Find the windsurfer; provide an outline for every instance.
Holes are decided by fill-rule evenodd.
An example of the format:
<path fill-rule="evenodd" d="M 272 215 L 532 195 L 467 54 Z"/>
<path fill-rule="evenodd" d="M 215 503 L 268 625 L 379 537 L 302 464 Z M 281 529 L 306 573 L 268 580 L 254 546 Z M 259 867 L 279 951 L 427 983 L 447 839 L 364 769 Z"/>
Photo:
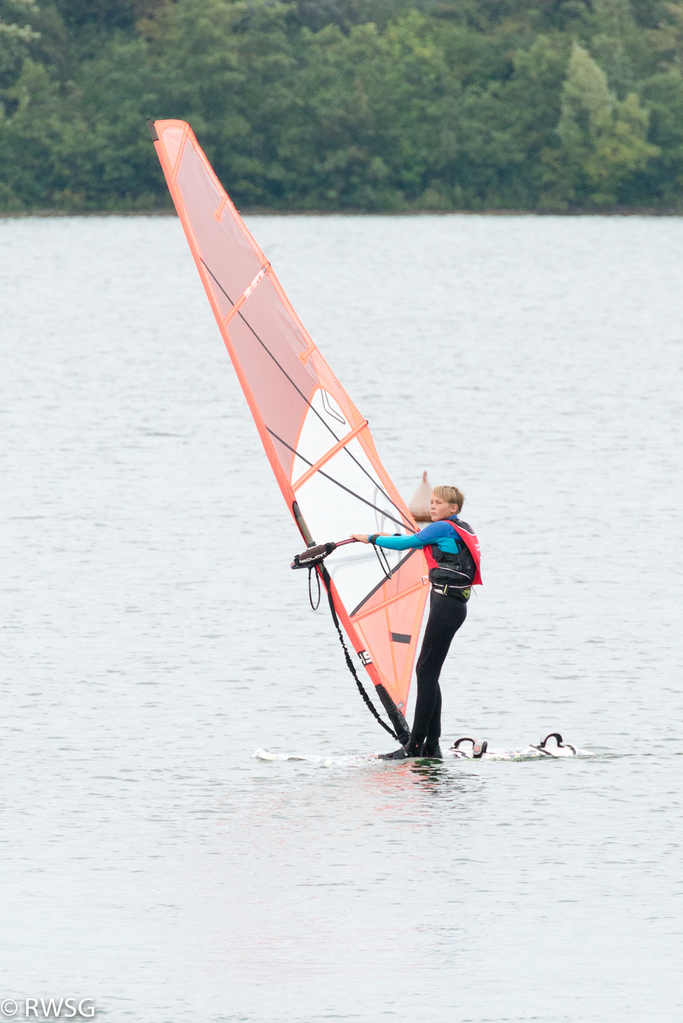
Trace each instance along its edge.
<path fill-rule="evenodd" d="M 383 755 L 381 759 L 395 760 L 418 756 L 442 759 L 440 745 L 442 700 L 439 677 L 453 637 L 465 620 L 472 585 L 481 582 L 479 567 L 479 546 L 472 528 L 458 517 L 465 497 L 457 487 L 438 486 L 433 489 L 430 500 L 431 524 L 412 535 L 352 534 L 354 540 L 393 550 L 406 550 L 412 548 L 424 548 L 428 564 L 431 587 L 429 616 L 416 668 L 417 692 L 414 721 L 408 743 L 395 752 Z"/>
<path fill-rule="evenodd" d="M 424 559 L 412 551 L 359 558 L 327 533 L 334 523 L 335 536 L 352 528 L 369 509 L 399 527 L 411 521 L 409 513 L 379 460 L 368 426 L 297 317 L 266 258 L 217 179 L 190 126 L 182 120 L 149 120 L 150 132 L 186 237 L 282 495 L 307 545 L 307 552 L 294 561 L 296 567 L 317 569 L 317 578 L 327 585 L 321 561 L 339 546 L 343 549 L 329 566 L 337 569 L 334 589 L 328 588 L 331 612 L 343 645 L 343 626 L 401 743 L 410 737 L 403 713 L 407 701 L 411 669 L 418 638 L 416 626 L 428 594 L 420 582 Z M 363 687 L 345 644 L 345 660 L 366 703 L 380 716 Z M 306 520 L 329 542 L 316 545 Z"/>

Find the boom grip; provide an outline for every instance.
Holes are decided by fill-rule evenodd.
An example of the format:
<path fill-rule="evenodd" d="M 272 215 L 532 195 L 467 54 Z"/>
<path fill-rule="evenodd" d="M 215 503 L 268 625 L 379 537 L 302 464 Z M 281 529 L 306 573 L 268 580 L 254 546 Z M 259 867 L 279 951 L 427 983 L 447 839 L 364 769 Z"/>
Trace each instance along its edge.
<path fill-rule="evenodd" d="M 301 554 L 295 556 L 290 568 L 295 569 L 310 569 L 323 562 L 324 559 L 336 549 L 337 544 L 332 541 L 327 543 L 311 547 Z"/>

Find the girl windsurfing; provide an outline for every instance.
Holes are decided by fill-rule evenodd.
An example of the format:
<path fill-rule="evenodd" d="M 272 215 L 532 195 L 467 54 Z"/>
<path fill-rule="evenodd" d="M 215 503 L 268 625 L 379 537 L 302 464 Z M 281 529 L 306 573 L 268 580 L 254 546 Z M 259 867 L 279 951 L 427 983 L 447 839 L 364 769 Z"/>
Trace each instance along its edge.
<path fill-rule="evenodd" d="M 413 535 L 365 534 L 352 534 L 352 539 L 386 549 L 402 551 L 412 548 L 423 548 L 427 559 L 431 587 L 429 615 L 416 667 L 417 695 L 413 725 L 408 742 L 392 753 L 380 755 L 380 759 L 397 760 L 420 756 L 435 759 L 443 759 L 440 747 L 442 698 L 439 682 L 440 673 L 454 636 L 465 620 L 472 585 L 481 584 L 479 543 L 470 525 L 458 517 L 465 499 L 458 487 L 438 486 L 433 489 L 430 500 L 431 524 Z"/>

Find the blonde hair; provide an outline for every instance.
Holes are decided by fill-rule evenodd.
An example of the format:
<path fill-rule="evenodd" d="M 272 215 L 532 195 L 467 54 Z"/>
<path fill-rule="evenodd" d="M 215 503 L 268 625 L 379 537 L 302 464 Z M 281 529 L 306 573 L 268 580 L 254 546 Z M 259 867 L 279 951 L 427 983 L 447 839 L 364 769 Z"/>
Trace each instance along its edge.
<path fill-rule="evenodd" d="M 456 487 L 443 485 L 434 487 L 432 491 L 432 495 L 442 500 L 448 504 L 458 506 L 458 512 L 462 511 L 462 507 L 465 500 L 465 495 Z"/>

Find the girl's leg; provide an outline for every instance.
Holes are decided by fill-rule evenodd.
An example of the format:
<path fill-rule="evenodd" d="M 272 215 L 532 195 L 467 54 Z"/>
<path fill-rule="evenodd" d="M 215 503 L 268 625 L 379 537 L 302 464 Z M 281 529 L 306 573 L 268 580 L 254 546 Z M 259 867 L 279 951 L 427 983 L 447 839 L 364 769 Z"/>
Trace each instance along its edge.
<path fill-rule="evenodd" d="M 441 716 L 442 698 L 440 685 L 437 683 L 437 697 L 435 707 L 429 722 L 425 743 L 424 752 L 426 753 L 433 752 L 439 745 L 439 741 L 441 733 Z"/>
<path fill-rule="evenodd" d="M 431 591 L 430 612 L 416 669 L 417 681 L 417 699 L 409 749 L 411 756 L 420 750 L 426 738 L 438 740 L 440 734 L 440 718 L 441 706 L 439 676 L 453 637 L 466 618 L 467 606 L 461 600 Z"/>

